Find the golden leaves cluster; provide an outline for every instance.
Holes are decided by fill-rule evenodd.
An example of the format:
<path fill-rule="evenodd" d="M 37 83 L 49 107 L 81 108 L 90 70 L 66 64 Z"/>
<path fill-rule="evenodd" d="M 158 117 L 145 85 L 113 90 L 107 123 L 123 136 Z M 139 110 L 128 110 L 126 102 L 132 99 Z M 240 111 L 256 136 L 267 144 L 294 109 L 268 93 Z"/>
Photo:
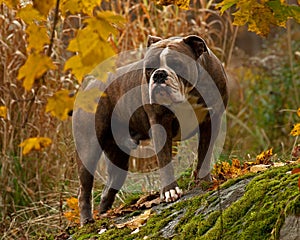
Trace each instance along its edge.
<path fill-rule="evenodd" d="M 282 0 L 266 0 L 262 1 L 252 0 L 224 0 L 216 6 L 221 8 L 220 11 L 222 13 L 234 5 L 237 12 L 233 13 L 234 17 L 233 25 L 242 26 L 248 23 L 248 29 L 262 36 L 267 36 L 270 31 L 270 27 L 273 25 L 283 27 L 285 28 L 286 22 L 289 18 L 293 18 L 298 22 L 300 22 L 300 9 L 298 6 L 290 5 L 286 3 Z"/>
<path fill-rule="evenodd" d="M 47 82 L 46 73 L 50 70 L 58 69 L 57 63 L 51 57 L 51 51 L 50 46 L 53 46 L 54 39 L 53 39 L 53 9 L 58 15 L 58 22 L 66 18 L 71 14 L 78 14 L 84 15 L 84 22 L 83 27 L 77 31 L 74 38 L 69 41 L 68 51 L 74 52 L 73 56 L 67 59 L 63 68 L 66 72 L 70 72 L 77 80 L 80 83 L 86 75 L 92 72 L 99 63 L 116 54 L 108 40 L 113 35 L 118 35 L 118 28 L 122 28 L 125 20 L 120 16 L 110 11 L 99 11 L 101 0 L 61 0 L 59 7 L 57 0 L 34 0 L 30 1 L 10 0 L 0 0 L 0 4 L 4 4 L 10 8 L 15 10 L 17 18 L 24 22 L 26 29 L 26 48 L 27 59 L 23 65 L 19 70 L 17 79 L 22 81 L 24 88 L 28 91 L 35 87 L 39 87 L 42 82 Z M 49 113 L 53 116 L 63 120 L 68 119 L 68 114 L 73 108 L 74 101 L 75 97 L 70 97 L 69 91 L 65 89 L 61 89 L 48 98 L 47 104 L 44 111 Z M 27 154 L 33 150 L 39 150 L 50 144 L 48 140 L 39 137 L 26 139 L 20 146 L 23 147 L 23 154 Z M 7 106 L 0 107 L 0 118 L 7 118 Z M 114 65 L 114 61 L 107 61 L 105 70 L 111 69 Z M 93 105 L 90 110 L 94 112 L 95 106 Z M 98 68 L 95 72 L 103 74 Z M 84 108 L 87 106 L 80 106 Z"/>
<path fill-rule="evenodd" d="M 92 72 L 96 66 L 102 62 L 106 59 L 116 54 L 107 40 L 111 34 L 117 35 L 117 31 L 116 27 L 122 27 L 124 20 L 121 16 L 117 15 L 112 12 L 108 11 L 103 12 L 97 11 L 94 17 L 87 18 L 84 22 L 87 26 L 77 32 L 76 38 L 70 41 L 68 48 L 69 52 L 70 51 L 78 53 L 72 57 L 66 62 L 65 66 L 65 70 L 72 69 L 72 72 L 80 83 L 85 75 Z"/>
<path fill-rule="evenodd" d="M 74 223 L 79 224 L 80 221 L 79 216 L 79 212 L 78 199 L 73 197 L 71 197 L 66 200 L 66 203 L 68 210 L 64 212 L 64 217 L 69 221 Z"/>

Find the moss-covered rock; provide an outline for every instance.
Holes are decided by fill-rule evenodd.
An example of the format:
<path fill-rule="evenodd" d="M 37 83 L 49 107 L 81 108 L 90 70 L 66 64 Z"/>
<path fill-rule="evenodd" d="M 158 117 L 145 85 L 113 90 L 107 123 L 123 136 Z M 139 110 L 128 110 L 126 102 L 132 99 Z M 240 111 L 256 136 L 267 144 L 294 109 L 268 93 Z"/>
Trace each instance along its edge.
<path fill-rule="evenodd" d="M 201 239 L 205 240 L 222 239 L 249 239 L 253 240 L 258 239 L 300 239 L 300 193 L 297 185 L 299 174 L 290 174 L 286 173 L 297 166 L 284 166 L 286 167 L 274 168 L 259 174 L 251 174 L 228 182 L 221 186 L 219 191 L 204 192 L 199 189 L 194 189 L 186 194 L 183 198 L 176 202 L 171 204 L 162 204 L 152 209 L 154 213 L 142 227 L 132 235 L 133 230 L 126 227 L 121 229 L 116 228 L 114 224 L 116 220 L 111 220 L 105 219 L 84 227 L 72 235 L 72 239 L 189 239 Z M 101 229 L 106 229 L 106 231 L 100 234 Z"/>

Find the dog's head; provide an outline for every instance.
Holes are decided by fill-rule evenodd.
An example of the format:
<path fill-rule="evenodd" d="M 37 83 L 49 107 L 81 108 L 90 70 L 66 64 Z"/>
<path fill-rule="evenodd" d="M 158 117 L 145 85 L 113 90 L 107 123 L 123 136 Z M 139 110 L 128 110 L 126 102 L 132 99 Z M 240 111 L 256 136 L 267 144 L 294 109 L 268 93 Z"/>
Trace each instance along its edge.
<path fill-rule="evenodd" d="M 192 35 L 182 38 L 177 37 L 175 38 L 163 39 L 156 37 L 149 36 L 148 41 L 148 48 L 144 60 L 144 77 L 149 85 L 149 93 L 150 103 L 156 103 L 169 106 L 174 103 L 180 103 L 185 101 L 189 92 L 194 88 L 199 77 L 199 64 L 197 60 L 204 52 L 208 53 L 208 49 L 204 40 L 197 36 Z"/>

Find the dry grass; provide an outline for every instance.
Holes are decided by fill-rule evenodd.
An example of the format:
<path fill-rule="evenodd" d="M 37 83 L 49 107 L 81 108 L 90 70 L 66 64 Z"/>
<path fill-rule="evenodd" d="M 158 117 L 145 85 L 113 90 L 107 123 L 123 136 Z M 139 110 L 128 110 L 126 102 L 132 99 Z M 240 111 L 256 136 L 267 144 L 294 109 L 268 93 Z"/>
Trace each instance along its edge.
<path fill-rule="evenodd" d="M 66 220 L 62 217 L 66 198 L 72 196 L 76 196 L 77 188 L 77 176 L 74 158 L 75 152 L 71 131 L 70 121 L 60 122 L 44 112 L 48 97 L 61 88 L 73 90 L 75 86 L 75 82 L 70 75 L 62 71 L 64 62 L 71 55 L 65 49 L 69 40 L 77 29 L 81 27 L 81 16 L 70 16 L 66 19 L 60 19 L 51 57 L 56 63 L 59 69 L 49 71 L 45 77 L 32 91 L 26 93 L 17 77 L 18 71 L 26 59 L 26 43 L 25 24 L 15 18 L 15 13 L 7 9 L 4 5 L 0 5 L 0 104 L 8 107 L 8 119 L 0 118 L 0 145 L 1 149 L 0 178 L 0 216 L 1 220 L 0 229 L 0 235 L 4 239 L 29 238 L 33 236 L 37 237 L 50 232 L 58 232 L 67 226 Z M 191 0 L 192 6 L 189 11 L 181 10 L 173 6 L 163 7 L 156 7 L 152 1 L 118 1 L 106 4 L 105 9 L 111 9 L 124 16 L 127 21 L 125 28 L 120 30 L 120 37 L 111 41 L 118 52 L 144 47 L 149 34 L 163 37 L 178 36 L 194 34 L 204 37 L 209 45 L 225 63 L 231 58 L 235 36 L 230 17 L 226 14 L 221 18 L 214 9 L 212 1 L 198 0 Z M 33 153 L 27 156 L 22 156 L 19 145 L 24 139 L 35 136 L 44 136 L 53 139 L 53 144 L 41 152 Z M 246 130 L 239 134 L 241 139 L 248 134 Z M 233 121 L 231 125 L 240 125 Z M 252 120 L 246 118 L 246 122 Z"/>

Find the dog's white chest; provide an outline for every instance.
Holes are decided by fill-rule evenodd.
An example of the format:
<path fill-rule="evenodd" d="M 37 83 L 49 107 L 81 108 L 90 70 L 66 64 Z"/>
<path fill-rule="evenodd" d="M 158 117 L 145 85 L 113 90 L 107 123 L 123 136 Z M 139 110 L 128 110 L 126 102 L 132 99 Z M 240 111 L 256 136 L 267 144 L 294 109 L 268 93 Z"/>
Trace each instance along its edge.
<path fill-rule="evenodd" d="M 186 101 L 185 102 L 177 104 L 172 105 L 171 108 L 176 116 L 179 122 L 180 126 L 180 130 L 173 140 L 175 141 L 184 140 L 188 138 L 193 134 L 194 134 L 199 125 L 199 123 L 203 122 L 208 112 L 208 109 L 206 108 L 201 104 L 195 104 L 197 103 L 191 104 L 190 102 Z"/>

